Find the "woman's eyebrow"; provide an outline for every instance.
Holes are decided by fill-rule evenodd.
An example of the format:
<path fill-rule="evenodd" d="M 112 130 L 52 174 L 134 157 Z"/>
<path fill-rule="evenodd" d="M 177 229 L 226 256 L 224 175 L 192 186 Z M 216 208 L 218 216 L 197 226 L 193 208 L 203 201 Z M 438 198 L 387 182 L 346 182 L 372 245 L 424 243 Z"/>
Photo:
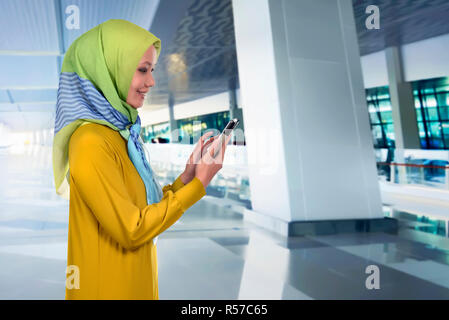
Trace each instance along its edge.
<path fill-rule="evenodd" d="M 148 61 L 144 61 L 143 63 L 146 63 L 150 65 L 151 67 L 152 63 Z M 153 65 L 156 66 L 156 65 L 157 64 Z"/>

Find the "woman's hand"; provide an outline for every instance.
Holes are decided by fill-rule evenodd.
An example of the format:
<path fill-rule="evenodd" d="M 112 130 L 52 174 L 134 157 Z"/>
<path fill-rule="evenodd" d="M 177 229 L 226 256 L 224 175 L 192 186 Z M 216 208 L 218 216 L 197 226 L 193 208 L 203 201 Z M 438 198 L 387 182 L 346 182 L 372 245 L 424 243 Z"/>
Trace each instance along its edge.
<path fill-rule="evenodd" d="M 184 184 L 189 183 L 195 176 L 196 165 L 197 165 L 202 157 L 207 151 L 208 146 L 214 141 L 214 139 L 218 137 L 218 135 L 213 137 L 205 143 L 204 142 L 213 132 L 209 131 L 202 136 L 197 143 L 195 148 L 188 160 L 184 171 L 181 175 L 181 179 Z"/>
<path fill-rule="evenodd" d="M 195 176 L 201 181 L 205 189 L 216 174 L 222 167 L 226 147 L 232 136 L 230 134 L 227 138 L 224 134 L 223 136 L 221 136 L 225 139 L 216 139 L 216 140 L 202 157 L 200 161 L 196 166 Z M 218 148 L 220 143 L 222 143 L 221 147 L 214 159 L 214 151 Z"/>

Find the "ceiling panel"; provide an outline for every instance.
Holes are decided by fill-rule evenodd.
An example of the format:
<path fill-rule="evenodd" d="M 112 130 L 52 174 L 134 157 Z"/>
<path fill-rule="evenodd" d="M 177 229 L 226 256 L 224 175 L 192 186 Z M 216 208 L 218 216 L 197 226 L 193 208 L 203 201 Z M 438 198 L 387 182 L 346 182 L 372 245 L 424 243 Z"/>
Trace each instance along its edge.
<path fill-rule="evenodd" d="M 57 88 L 58 83 L 57 60 L 55 56 L 46 56 L 8 55 L 0 55 L 0 68 L 1 72 L 0 81 L 0 89 L 31 88 L 44 88 L 48 89 L 50 87 Z"/>
<path fill-rule="evenodd" d="M 176 103 L 186 102 L 223 92 L 228 91 L 230 87 L 238 88 L 238 75 L 234 33 L 234 26 L 231 0 L 192 0 L 186 11 L 185 15 L 179 21 L 172 41 L 164 46 L 155 73 L 155 86 L 150 94 L 149 101 L 153 104 L 162 104 L 166 103 L 171 92 Z M 151 27 L 156 32 L 164 27 L 156 25 Z M 156 13 L 166 15 L 165 11 Z"/>
<path fill-rule="evenodd" d="M 101 23 L 110 19 L 125 19 L 148 30 L 151 24 L 160 0 L 99 0 L 95 1 L 89 0 L 61 0 L 61 4 L 60 8 L 64 42 L 64 52 L 66 52 L 72 42 L 85 32 Z M 80 28 L 69 30 L 66 26 L 66 21 L 71 15 L 66 13 L 66 8 L 71 5 L 75 5 L 79 8 L 80 16 Z"/>
<path fill-rule="evenodd" d="M 35 103 L 18 103 L 18 106 L 22 113 L 23 112 L 55 112 L 56 104 L 57 103 L 46 102 L 42 103 L 38 103 L 34 102 Z"/>
<path fill-rule="evenodd" d="M 175 103 L 182 103 L 224 92 L 239 87 L 232 6 L 231 0 L 119 0 L 0 0 L 0 97 L 0 122 L 7 121 L 15 128 L 26 128 L 30 125 L 53 126 L 52 120 L 60 67 L 64 53 L 75 39 L 93 27 L 109 19 L 126 19 L 154 33 L 162 38 L 162 51 L 155 73 L 156 86 L 152 90 L 147 101 L 156 108 L 167 104 L 169 95 L 173 95 Z M 352 0 L 361 55 L 381 50 L 388 46 L 405 44 L 425 39 L 449 32 L 449 0 Z M 381 30 L 367 30 L 365 26 L 366 7 L 373 4 L 379 6 Z M 69 5 L 78 6 L 80 15 L 80 29 L 70 30 L 66 27 L 66 21 L 70 14 L 65 11 Z M 24 115 L 10 116 L 18 110 Z"/>
<path fill-rule="evenodd" d="M 54 1 L 50 0 L 1 0 L 0 21 L 0 51 L 6 50 L 11 51 L 55 52 L 59 52 L 58 45 L 58 30 L 55 17 L 55 8 Z"/>
<path fill-rule="evenodd" d="M 28 130 L 32 128 L 45 128 L 54 126 L 54 114 L 59 72 L 65 52 L 74 40 L 88 30 L 109 19 L 124 19 L 132 22 L 148 30 L 152 22 L 160 0 L 14 0 L 13 0 L 1 0 L 0 5 L 0 64 L 0 122 L 4 123 L 15 130 Z M 74 13 L 66 8 L 74 4 L 79 10 L 80 29 L 69 30 L 65 21 Z"/>
<path fill-rule="evenodd" d="M 48 101 L 52 101 L 56 102 L 57 94 L 57 89 L 47 89 L 37 90 L 24 89 L 20 90 L 9 90 L 9 91 L 14 102 L 18 103 L 23 102 L 33 102 Z"/>
<path fill-rule="evenodd" d="M 0 103 L 6 103 L 11 102 L 8 94 L 7 90 L 0 90 Z"/>
<path fill-rule="evenodd" d="M 361 55 L 365 55 L 375 52 L 380 51 L 389 46 L 397 46 L 430 38 L 449 33 L 449 0 L 353 0 L 354 12 Z M 380 30 L 370 30 L 365 27 L 365 20 L 370 15 L 365 13 L 367 5 L 378 5 L 380 13 Z"/>

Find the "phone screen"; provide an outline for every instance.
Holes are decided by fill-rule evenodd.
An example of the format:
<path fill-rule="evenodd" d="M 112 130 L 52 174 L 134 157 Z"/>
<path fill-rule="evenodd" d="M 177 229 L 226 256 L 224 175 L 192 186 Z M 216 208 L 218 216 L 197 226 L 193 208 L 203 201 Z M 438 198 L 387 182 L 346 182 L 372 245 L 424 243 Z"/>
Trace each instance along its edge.
<path fill-rule="evenodd" d="M 224 129 L 222 133 L 223 134 L 225 134 L 226 136 L 230 136 L 229 135 L 232 131 L 237 125 L 239 122 L 239 120 L 237 119 L 233 119 L 229 121 L 227 125 Z"/>
<path fill-rule="evenodd" d="M 226 126 L 221 133 L 219 138 L 220 142 L 214 153 L 214 158 L 220 150 L 222 146 L 222 141 L 231 134 L 231 132 L 235 129 L 239 122 L 239 120 L 235 118 L 235 119 L 230 120 Z"/>

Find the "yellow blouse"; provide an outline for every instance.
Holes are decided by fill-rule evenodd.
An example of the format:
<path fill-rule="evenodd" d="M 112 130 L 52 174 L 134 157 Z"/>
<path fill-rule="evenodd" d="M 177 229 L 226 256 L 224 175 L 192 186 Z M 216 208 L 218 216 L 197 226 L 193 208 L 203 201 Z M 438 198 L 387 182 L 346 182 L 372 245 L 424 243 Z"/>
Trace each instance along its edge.
<path fill-rule="evenodd" d="M 70 185 L 70 194 L 66 294 L 66 299 L 158 299 L 158 284 L 157 251 L 152 239 L 162 233 L 179 219 L 185 211 L 204 196 L 206 192 L 200 180 L 196 177 L 185 186 L 179 176 L 173 184 L 164 186 L 162 201 L 146 206 L 146 192 L 144 184 L 127 153 L 127 141 L 121 137 L 120 133 L 101 124 L 89 123 L 78 128 L 71 137 L 69 147 Z"/>

